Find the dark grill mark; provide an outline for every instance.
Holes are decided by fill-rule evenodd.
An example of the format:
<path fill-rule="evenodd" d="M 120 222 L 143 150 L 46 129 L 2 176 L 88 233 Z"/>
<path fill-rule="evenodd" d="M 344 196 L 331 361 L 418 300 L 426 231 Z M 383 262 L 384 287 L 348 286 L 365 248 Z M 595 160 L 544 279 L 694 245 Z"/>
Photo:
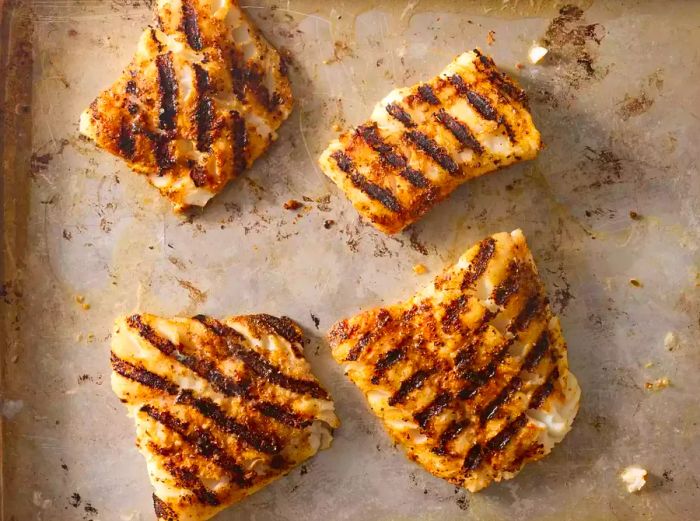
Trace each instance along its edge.
<path fill-rule="evenodd" d="M 344 153 L 340 151 L 336 151 L 331 156 L 336 162 L 341 170 L 346 173 L 355 187 L 366 194 L 370 198 L 379 202 L 386 208 L 391 211 L 397 213 L 401 213 L 402 209 L 400 204 L 396 198 L 389 190 L 371 182 L 356 170 L 350 158 Z"/>
<path fill-rule="evenodd" d="M 192 371 L 209 382 L 214 389 L 228 396 L 247 396 L 247 385 L 236 381 L 220 372 L 212 361 L 194 357 L 183 352 L 176 346 L 168 340 L 158 335 L 149 325 L 144 323 L 139 315 L 133 315 L 127 319 L 127 324 L 138 332 L 140 336 L 167 356 L 173 358 Z"/>
<path fill-rule="evenodd" d="M 177 434 L 198 453 L 206 459 L 211 461 L 224 470 L 240 485 L 246 484 L 243 469 L 226 452 L 218 443 L 208 431 L 198 428 L 190 432 L 188 425 L 166 411 L 160 410 L 150 405 L 145 405 L 141 407 L 140 411 L 146 414 L 154 420 Z"/>
<path fill-rule="evenodd" d="M 214 106 L 209 94 L 210 88 L 208 72 L 199 64 L 194 64 L 196 89 L 198 98 L 197 100 L 195 116 L 197 127 L 197 149 L 201 152 L 209 151 L 211 147 L 211 130 L 214 118 Z"/>
<path fill-rule="evenodd" d="M 163 521 L 178 521 L 178 517 L 175 511 L 171 508 L 162 500 L 154 494 L 152 495 L 154 511 L 158 520 Z"/>
<path fill-rule="evenodd" d="M 230 354 L 240 360 L 253 372 L 262 379 L 299 394 L 306 394 L 318 399 L 329 399 L 328 394 L 317 382 L 299 379 L 287 376 L 258 353 L 245 347 L 238 342 L 240 335 L 229 327 L 224 324 L 209 317 L 200 316 L 194 317 L 224 341 Z"/>
<path fill-rule="evenodd" d="M 459 175 L 460 169 L 456 162 L 450 157 L 446 150 L 437 143 L 422 132 L 416 130 L 412 130 L 405 133 L 406 138 L 424 152 L 451 175 Z"/>
<path fill-rule="evenodd" d="M 503 450 L 517 433 L 526 425 L 527 421 L 525 414 L 522 414 L 511 422 L 495 436 L 488 441 L 487 446 L 490 452 L 495 452 Z"/>
<path fill-rule="evenodd" d="M 193 470 L 185 468 L 178 467 L 174 464 L 169 462 L 164 464 L 165 469 L 173 476 L 178 487 L 190 490 L 201 503 L 211 506 L 219 506 L 220 502 L 216 494 L 206 488 Z"/>
<path fill-rule="evenodd" d="M 190 177 L 196 187 L 205 186 L 208 182 L 208 177 L 206 172 L 201 166 L 195 165 L 190 171 Z"/>
<path fill-rule="evenodd" d="M 466 97 L 470 103 L 481 116 L 488 120 L 494 121 L 498 120 L 498 113 L 491 105 L 488 99 L 469 88 L 460 75 L 452 75 L 449 79 L 459 94 Z"/>
<path fill-rule="evenodd" d="M 462 421 L 452 421 L 450 424 L 440 436 L 438 441 L 438 445 L 430 450 L 437 455 L 445 455 L 447 451 L 447 445 L 461 433 L 469 424 L 469 420 L 464 420 Z"/>
<path fill-rule="evenodd" d="M 459 297 L 449 303 L 446 307 L 444 316 L 442 318 L 442 328 L 445 333 L 449 333 L 459 329 L 460 323 L 460 315 L 468 309 L 469 300 L 466 295 L 460 295 Z"/>
<path fill-rule="evenodd" d="M 118 141 L 118 146 L 120 151 L 127 159 L 131 159 L 135 152 L 136 143 L 134 137 L 132 124 L 124 118 L 121 119 Z"/>
<path fill-rule="evenodd" d="M 495 69 L 495 64 L 492 59 L 478 52 L 479 60 L 474 62 L 477 69 L 487 75 L 490 81 L 501 91 L 509 97 L 526 105 L 527 99 L 525 91 L 517 87 L 507 75 Z"/>
<path fill-rule="evenodd" d="M 176 395 L 179 391 L 178 386 L 172 383 L 156 374 L 149 371 L 141 367 L 136 366 L 119 358 L 113 351 L 110 355 L 112 369 L 118 374 L 130 380 L 136 381 L 140 384 L 155 390 L 159 390 L 171 395 Z"/>
<path fill-rule="evenodd" d="M 466 471 L 472 471 L 478 468 L 482 462 L 483 456 L 483 450 L 481 445 L 477 444 L 472 446 L 468 452 L 463 463 L 463 469 Z"/>
<path fill-rule="evenodd" d="M 379 153 L 382 160 L 399 170 L 399 174 L 407 180 L 414 186 L 418 188 L 425 188 L 430 185 L 429 180 L 424 177 L 422 173 L 408 166 L 406 158 L 394 150 L 392 146 L 384 142 L 378 132 L 376 124 L 370 125 L 362 125 L 357 130 L 357 134 L 374 150 Z"/>
<path fill-rule="evenodd" d="M 421 99 L 426 102 L 432 105 L 439 105 L 440 103 L 439 99 L 437 98 L 429 84 L 423 84 L 418 87 L 418 93 Z"/>
<path fill-rule="evenodd" d="M 452 399 L 452 395 L 447 392 L 441 392 L 428 406 L 414 415 L 414 419 L 417 421 L 421 428 L 425 428 L 433 417 L 438 415 L 448 406 Z"/>
<path fill-rule="evenodd" d="M 158 72 L 158 82 L 160 97 L 160 105 L 159 128 L 163 130 L 175 130 L 176 126 L 177 104 L 178 88 L 172 61 L 172 52 L 165 54 L 161 54 L 156 57 L 156 65 Z"/>
<path fill-rule="evenodd" d="M 545 382 L 533 392 L 528 407 L 530 409 L 539 409 L 546 399 L 553 391 L 554 383 L 559 377 L 559 372 L 558 367 L 555 367 L 548 376 Z"/>
<path fill-rule="evenodd" d="M 426 379 L 430 376 L 430 372 L 421 369 L 402 382 L 399 389 L 392 395 L 388 401 L 389 405 L 393 406 L 404 402 L 412 392 L 422 387 Z"/>
<path fill-rule="evenodd" d="M 493 238 L 489 237 L 480 242 L 478 251 L 471 261 L 469 269 L 465 274 L 461 284 L 461 289 L 464 290 L 471 287 L 483 274 L 486 270 L 489 262 L 493 255 L 495 250 L 496 242 Z"/>
<path fill-rule="evenodd" d="M 400 122 L 407 127 L 414 127 L 416 126 L 411 117 L 401 106 L 396 103 L 389 103 L 385 108 L 388 113 L 394 118 Z"/>
<path fill-rule="evenodd" d="M 521 388 L 522 382 L 518 376 L 512 378 L 496 397 L 480 412 L 480 419 L 482 424 L 487 422 L 495 416 L 501 406 L 516 392 Z"/>
<path fill-rule="evenodd" d="M 157 165 L 160 171 L 166 170 L 174 166 L 175 162 L 170 150 L 170 140 L 168 136 L 157 134 L 147 134 L 153 145 L 153 150 L 156 160 Z"/>
<path fill-rule="evenodd" d="M 286 316 L 278 317 L 267 314 L 259 314 L 248 316 L 256 325 L 262 329 L 282 337 L 291 344 L 295 344 L 302 345 L 304 341 L 303 337 L 292 320 Z"/>
<path fill-rule="evenodd" d="M 245 61 L 242 54 L 235 48 L 231 50 L 231 65 L 230 69 L 232 80 L 234 93 L 242 102 L 246 102 L 246 92 L 250 91 L 264 108 L 269 111 L 275 109 L 275 103 L 264 83 L 264 74 L 254 66 L 249 66 Z"/>
<path fill-rule="evenodd" d="M 483 149 L 466 125 L 450 115 L 443 109 L 441 109 L 435 113 L 435 117 L 463 146 L 472 150 L 478 153 L 482 153 Z"/>
<path fill-rule="evenodd" d="M 382 329 L 390 322 L 391 318 L 390 313 L 383 309 L 378 312 L 376 326 L 371 330 L 366 332 L 349 351 L 345 361 L 356 361 L 369 343 L 373 341 L 380 334 Z"/>
<path fill-rule="evenodd" d="M 494 377 L 500 364 L 501 364 L 515 338 L 514 337 L 505 341 L 488 365 L 484 368 L 478 371 L 467 370 L 461 373 L 460 377 L 467 381 L 466 386 L 458 393 L 458 398 L 464 400 L 470 399 L 477 394 L 479 388 Z"/>
<path fill-rule="evenodd" d="M 493 290 L 493 298 L 496 304 L 500 306 L 505 305 L 510 298 L 518 291 L 520 284 L 521 267 L 519 263 L 512 261 L 510 262 L 506 278 Z"/>
<path fill-rule="evenodd" d="M 516 333 L 522 331 L 529 325 L 533 318 L 542 312 L 547 303 L 546 298 L 542 298 L 538 293 L 529 296 L 525 304 L 508 328 L 511 333 Z"/>
<path fill-rule="evenodd" d="M 274 419 L 281 423 L 297 429 L 302 429 L 312 424 L 312 421 L 297 414 L 289 411 L 273 403 L 267 402 L 257 402 L 254 407 L 262 414 Z"/>
<path fill-rule="evenodd" d="M 231 111 L 232 121 L 232 154 L 233 158 L 234 172 L 236 175 L 241 173 L 245 169 L 247 161 L 247 153 L 248 137 L 245 119 L 236 111 Z"/>
<path fill-rule="evenodd" d="M 476 354 L 476 350 L 473 344 L 470 344 L 465 347 L 459 351 L 455 357 L 454 364 L 455 362 L 455 367 L 458 372 L 463 372 L 469 367 L 473 360 Z"/>
<path fill-rule="evenodd" d="M 547 351 L 549 347 L 550 343 L 548 331 L 545 329 L 541 334 L 535 343 L 528 352 L 522 365 L 522 369 L 527 370 L 531 370 L 536 366 Z"/>
<path fill-rule="evenodd" d="M 374 367 L 374 373 L 372 377 L 372 384 L 377 385 L 382 377 L 388 369 L 398 362 L 404 359 L 406 355 L 406 350 L 402 347 L 397 347 L 384 354 L 377 362 Z"/>
<path fill-rule="evenodd" d="M 263 453 L 270 454 L 277 454 L 281 449 L 280 443 L 273 435 L 266 436 L 262 433 L 252 429 L 227 415 L 216 403 L 206 398 L 199 398 L 193 395 L 193 391 L 189 390 L 181 390 L 177 395 L 176 403 L 188 405 L 196 409 L 199 413 L 213 421 L 219 428 L 228 434 L 232 434 L 253 448 Z"/>
<path fill-rule="evenodd" d="M 183 17 L 182 22 L 182 28 L 185 34 L 190 47 L 196 51 L 200 51 L 203 47 L 201 35 L 199 26 L 197 13 L 190 2 L 190 0 L 183 0 L 182 5 L 182 13 Z"/>

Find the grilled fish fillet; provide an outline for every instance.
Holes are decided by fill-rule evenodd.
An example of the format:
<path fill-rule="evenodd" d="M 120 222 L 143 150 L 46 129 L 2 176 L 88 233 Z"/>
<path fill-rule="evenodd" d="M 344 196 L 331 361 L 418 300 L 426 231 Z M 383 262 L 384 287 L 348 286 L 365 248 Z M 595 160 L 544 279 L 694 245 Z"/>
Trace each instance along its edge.
<path fill-rule="evenodd" d="M 292 110 L 292 98 L 285 60 L 265 39 L 242 11 L 237 2 L 230 0 L 159 0 L 156 6 L 158 26 L 146 29 L 139 40 L 136 55 L 118 80 L 96 98 L 80 117 L 80 132 L 102 148 L 125 160 L 132 169 L 147 176 L 148 180 L 179 210 L 192 206 L 202 206 L 262 154 L 276 137 L 276 131 Z"/>
<path fill-rule="evenodd" d="M 331 143 L 318 160 L 321 168 L 345 193 L 359 213 L 381 231 L 391 234 L 399 231 L 416 220 L 465 181 L 519 161 L 535 158 L 541 146 L 540 135 L 529 114 L 525 94 L 510 78 L 498 71 L 490 58 L 476 50 L 460 55 L 437 76 L 428 82 L 393 91 L 377 104 L 369 120 Z"/>
<path fill-rule="evenodd" d="M 574 376 L 568 369 L 566 346 L 557 317 L 553 315 L 521 230 L 493 235 L 468 250 L 456 263 L 407 302 L 367 311 L 334 325 L 329 334 L 334 359 L 345 366 L 347 374 L 365 394 L 372 409 L 394 440 L 405 448 L 409 457 L 433 474 L 475 492 L 495 481 L 512 478 L 526 462 L 543 458 L 569 431 L 578 409 L 580 390 Z"/>
<path fill-rule="evenodd" d="M 302 331 L 290 319 L 261 314 L 233 317 L 220 321 L 204 316 L 168 319 L 142 314 L 119 319 L 114 330 L 111 356 L 113 389 L 135 420 L 137 445 L 146 460 L 151 482 L 154 488 L 153 500 L 157 518 L 166 521 L 199 521 L 209 519 L 218 512 L 258 490 L 330 445 L 333 429 L 339 425 L 331 399 L 315 378 L 302 353 Z"/>

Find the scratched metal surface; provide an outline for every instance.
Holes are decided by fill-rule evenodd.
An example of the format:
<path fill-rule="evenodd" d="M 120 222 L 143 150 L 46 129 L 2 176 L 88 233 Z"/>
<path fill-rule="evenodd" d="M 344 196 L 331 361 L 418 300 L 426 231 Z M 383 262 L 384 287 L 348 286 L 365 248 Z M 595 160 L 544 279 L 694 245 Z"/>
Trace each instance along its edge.
<path fill-rule="evenodd" d="M 109 388 L 108 341 L 113 317 L 137 309 L 164 314 L 236 314 L 257 311 L 289 315 L 305 326 L 310 339 L 306 352 L 322 381 L 332 391 L 343 424 L 331 449 L 216 519 L 225 520 L 359 519 L 582 520 L 692 520 L 700 509 L 699 389 L 699 211 L 700 4 L 689 2 L 600 3 L 562 11 L 549 3 L 431 2 L 370 2 L 254 1 L 247 8 L 272 42 L 291 51 L 296 108 L 276 143 L 254 168 L 188 221 L 174 215 L 154 191 L 119 162 L 77 138 L 78 113 L 127 63 L 141 28 L 150 21 L 147 5 L 126 1 L 0 1 L 3 68 L 1 153 L 3 218 L 2 312 L 3 520 L 130 521 L 152 519 L 149 486 L 142 457 L 133 449 L 133 426 Z M 570 348 L 570 362 L 584 389 L 581 410 L 570 435 L 548 458 L 525 469 L 517 478 L 473 496 L 425 473 L 393 448 L 357 392 L 331 360 L 323 334 L 333 321 L 366 307 L 406 297 L 475 241 L 489 233 L 523 227 L 563 324 Z M 480 45 L 527 87 L 546 146 L 537 160 L 469 183 L 407 232 L 389 239 L 360 222 L 349 204 L 315 166 L 315 158 L 334 133 L 332 127 L 359 123 L 388 89 L 433 75 L 458 52 Z M 643 492 L 630 496 L 618 480 L 619 469 L 636 462 L 652 474 Z M 537 67 L 527 64 L 526 53 L 533 40 L 549 40 L 550 54 Z M 657 392 L 646 391 L 644 383 L 668 376 L 672 386 Z M 282 209 L 289 198 L 306 201 L 299 213 Z M 418 277 L 411 269 L 416 262 L 426 264 L 430 273 Z M 665 347 L 667 332 L 678 340 Z M 89 310 L 75 300 L 82 294 Z"/>

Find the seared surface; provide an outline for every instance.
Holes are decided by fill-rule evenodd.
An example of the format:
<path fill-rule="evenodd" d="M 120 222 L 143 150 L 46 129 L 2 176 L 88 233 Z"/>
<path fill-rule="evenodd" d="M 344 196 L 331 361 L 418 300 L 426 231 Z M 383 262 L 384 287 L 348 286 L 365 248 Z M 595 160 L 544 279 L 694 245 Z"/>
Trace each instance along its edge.
<path fill-rule="evenodd" d="M 459 56 L 435 78 L 425 83 L 393 91 L 377 105 L 369 121 L 331 143 L 320 157 L 321 168 L 345 193 L 358 211 L 379 229 L 387 233 L 396 233 L 416 220 L 465 181 L 516 162 L 534 158 L 541 147 L 540 136 L 528 111 L 525 93 L 509 78 L 497 70 L 491 59 L 474 50 Z"/>
<path fill-rule="evenodd" d="M 339 425 L 329 396 L 314 377 L 302 353 L 302 332 L 291 319 L 260 315 L 233 317 L 220 321 L 207 317 L 165 319 L 149 315 L 133 315 L 117 321 L 112 344 L 112 387 L 136 421 L 137 445 L 146 459 L 154 492 L 154 508 L 159 519 L 177 521 L 205 520 L 284 474 L 330 444 L 331 430 Z"/>
<path fill-rule="evenodd" d="M 408 456 L 436 475 L 475 492 L 494 481 L 513 477 L 526 462 L 542 458 L 568 431 L 578 408 L 580 390 L 574 376 L 568 370 L 566 347 L 557 318 L 552 313 L 521 230 L 490 236 L 469 250 L 431 284 L 405 303 L 369 310 L 334 325 L 329 334 L 334 359 L 345 366 L 348 375 L 365 394 L 374 413 L 381 418 L 389 434 L 406 449 Z"/>
<path fill-rule="evenodd" d="M 118 80 L 98 97 L 81 116 L 80 131 L 102 148 L 124 159 L 133 170 L 147 175 L 150 182 L 179 210 L 192 206 L 202 206 L 262 154 L 276 137 L 276 131 L 292 110 L 292 97 L 284 59 L 262 36 L 234 0 L 224 0 L 213 3 L 207 0 L 160 0 L 156 6 L 158 25 L 147 29 L 141 36 L 135 57 Z"/>

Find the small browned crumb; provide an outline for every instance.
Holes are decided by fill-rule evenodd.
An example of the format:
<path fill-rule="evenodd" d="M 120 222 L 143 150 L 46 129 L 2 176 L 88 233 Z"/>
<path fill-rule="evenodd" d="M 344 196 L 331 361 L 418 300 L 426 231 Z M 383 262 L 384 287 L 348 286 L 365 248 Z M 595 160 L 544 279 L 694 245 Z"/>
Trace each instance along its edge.
<path fill-rule="evenodd" d="M 667 388 L 670 384 L 670 380 L 666 377 L 662 377 L 652 382 L 648 382 L 644 385 L 646 389 L 652 391 L 658 391 Z"/>
<path fill-rule="evenodd" d="M 521 70 L 525 67 L 524 66 L 522 63 L 518 62 L 515 65 L 516 69 Z"/>
<path fill-rule="evenodd" d="M 491 30 L 490 30 L 487 35 L 487 39 L 486 37 L 487 43 L 489 45 L 493 45 L 495 42 L 495 31 Z"/>
<path fill-rule="evenodd" d="M 640 220 L 642 219 L 642 215 L 634 211 L 630 211 L 629 213 L 629 217 L 634 220 Z"/>
<path fill-rule="evenodd" d="M 332 130 L 335 132 L 340 132 L 342 129 L 341 125 L 338 123 L 334 123 L 332 126 Z"/>
<path fill-rule="evenodd" d="M 95 335 L 93 333 L 89 333 L 87 336 L 87 342 L 93 342 L 95 339 Z"/>
<path fill-rule="evenodd" d="M 425 265 L 419 263 L 419 264 L 414 265 L 413 268 L 414 273 L 419 275 L 424 274 L 427 272 L 427 267 L 426 269 Z"/>
<path fill-rule="evenodd" d="M 91 306 L 90 305 L 89 303 L 85 302 L 83 303 L 82 304 L 82 308 L 85 310 L 89 310 Z"/>
<path fill-rule="evenodd" d="M 75 296 L 75 299 L 77 303 L 81 304 L 85 302 L 85 297 L 82 295 L 79 294 Z"/>
<path fill-rule="evenodd" d="M 654 366 L 654 363 L 651 361 L 649 361 L 644 364 L 644 368 L 650 368 Z"/>
<path fill-rule="evenodd" d="M 291 199 L 284 203 L 284 209 L 289 210 L 297 210 L 303 207 L 304 206 L 302 202 L 292 199 Z"/>
<path fill-rule="evenodd" d="M 633 286 L 638 287 L 642 287 L 642 283 L 637 279 L 635 278 L 631 278 L 629 281 L 629 283 Z"/>
<path fill-rule="evenodd" d="M 330 220 L 325 220 L 323 225 L 325 229 L 329 229 L 336 223 L 334 222 L 336 221 L 328 219 Z"/>

